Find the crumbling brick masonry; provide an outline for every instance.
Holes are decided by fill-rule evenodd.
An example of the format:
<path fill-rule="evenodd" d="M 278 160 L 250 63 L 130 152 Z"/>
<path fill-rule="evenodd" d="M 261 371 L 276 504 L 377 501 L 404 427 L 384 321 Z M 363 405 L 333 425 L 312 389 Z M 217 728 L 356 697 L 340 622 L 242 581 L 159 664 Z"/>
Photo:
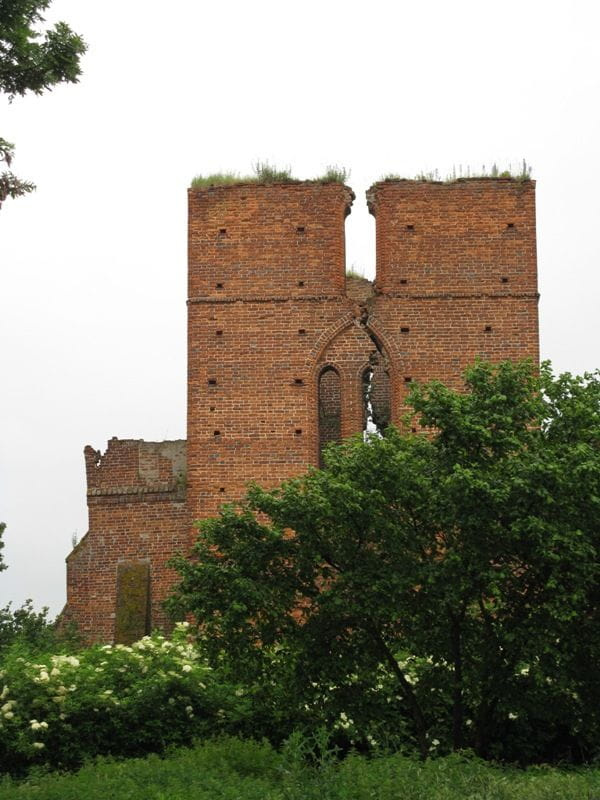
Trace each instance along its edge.
<path fill-rule="evenodd" d="M 111 439 L 104 454 L 85 447 L 90 530 L 67 558 L 67 603 L 64 618 L 76 622 L 87 641 L 131 641 L 153 628 L 168 626 L 161 604 L 176 576 L 165 564 L 175 552 L 189 552 L 195 534 L 191 521 L 216 514 L 222 503 L 241 499 L 250 480 L 270 487 L 319 463 L 323 444 L 362 430 L 401 420 L 410 382 L 438 379 L 459 389 L 463 369 L 477 357 L 490 360 L 538 358 L 538 332 L 534 181 L 506 179 L 461 179 L 448 184 L 404 180 L 377 182 L 367 193 L 368 206 L 376 221 L 376 281 L 345 276 L 344 222 L 355 196 L 348 187 L 335 183 L 240 184 L 189 191 L 188 378 L 188 440 L 158 443 Z"/>

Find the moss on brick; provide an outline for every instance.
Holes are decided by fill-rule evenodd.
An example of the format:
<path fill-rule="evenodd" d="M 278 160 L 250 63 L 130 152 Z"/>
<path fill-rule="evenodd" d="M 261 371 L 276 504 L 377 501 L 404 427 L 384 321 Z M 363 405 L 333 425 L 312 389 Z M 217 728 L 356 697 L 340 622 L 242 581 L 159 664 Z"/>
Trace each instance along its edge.
<path fill-rule="evenodd" d="M 117 564 L 117 594 L 115 628 L 115 643 L 126 644 L 131 644 L 150 632 L 150 565 L 146 562 L 128 562 Z"/>

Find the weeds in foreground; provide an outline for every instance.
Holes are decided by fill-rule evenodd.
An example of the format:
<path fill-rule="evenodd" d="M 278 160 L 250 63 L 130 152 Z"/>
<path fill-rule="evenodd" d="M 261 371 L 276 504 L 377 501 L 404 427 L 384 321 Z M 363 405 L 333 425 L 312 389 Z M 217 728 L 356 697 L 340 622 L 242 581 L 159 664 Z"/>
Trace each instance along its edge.
<path fill-rule="evenodd" d="M 162 758 L 155 755 L 121 761 L 101 759 L 73 774 L 32 774 L 24 782 L 6 778 L 0 782 L 0 800 L 105 800 L 203 800 L 327 800 L 466 800 L 592 800 L 600 795 L 600 769 L 570 771 L 547 768 L 520 770 L 495 767 L 463 754 L 423 762 L 400 755 L 383 755 L 370 759 L 355 753 L 340 761 L 325 732 L 318 731 L 308 739 L 294 733 L 279 753 L 265 742 L 227 738 L 203 742 L 190 749 L 181 748 Z"/>

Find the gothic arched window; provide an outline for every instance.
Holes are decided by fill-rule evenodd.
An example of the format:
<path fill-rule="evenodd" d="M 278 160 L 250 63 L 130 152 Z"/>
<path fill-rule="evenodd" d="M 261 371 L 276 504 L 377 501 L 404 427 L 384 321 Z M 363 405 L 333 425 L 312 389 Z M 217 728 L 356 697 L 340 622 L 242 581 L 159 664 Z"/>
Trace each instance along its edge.
<path fill-rule="evenodd" d="M 319 464 L 323 467 L 323 448 L 330 442 L 339 441 L 341 437 L 341 384 L 340 377 L 336 369 L 331 366 L 326 366 L 320 373 L 318 385 L 319 442 Z"/>

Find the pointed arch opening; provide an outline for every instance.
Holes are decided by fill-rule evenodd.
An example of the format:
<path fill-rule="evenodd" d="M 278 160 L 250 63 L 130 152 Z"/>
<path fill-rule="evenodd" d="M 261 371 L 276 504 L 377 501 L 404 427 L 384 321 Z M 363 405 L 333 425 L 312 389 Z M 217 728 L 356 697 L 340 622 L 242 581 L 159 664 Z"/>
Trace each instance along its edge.
<path fill-rule="evenodd" d="M 389 371 L 387 360 L 379 353 L 371 359 L 371 363 L 364 370 L 362 376 L 363 420 L 363 431 L 365 436 L 372 434 L 382 435 L 385 429 L 391 423 L 391 389 Z"/>
<path fill-rule="evenodd" d="M 323 467 L 323 451 L 327 443 L 341 441 L 342 418 L 341 380 L 338 372 L 332 365 L 327 365 L 320 371 L 318 382 L 318 409 L 319 431 L 319 466 Z"/>

